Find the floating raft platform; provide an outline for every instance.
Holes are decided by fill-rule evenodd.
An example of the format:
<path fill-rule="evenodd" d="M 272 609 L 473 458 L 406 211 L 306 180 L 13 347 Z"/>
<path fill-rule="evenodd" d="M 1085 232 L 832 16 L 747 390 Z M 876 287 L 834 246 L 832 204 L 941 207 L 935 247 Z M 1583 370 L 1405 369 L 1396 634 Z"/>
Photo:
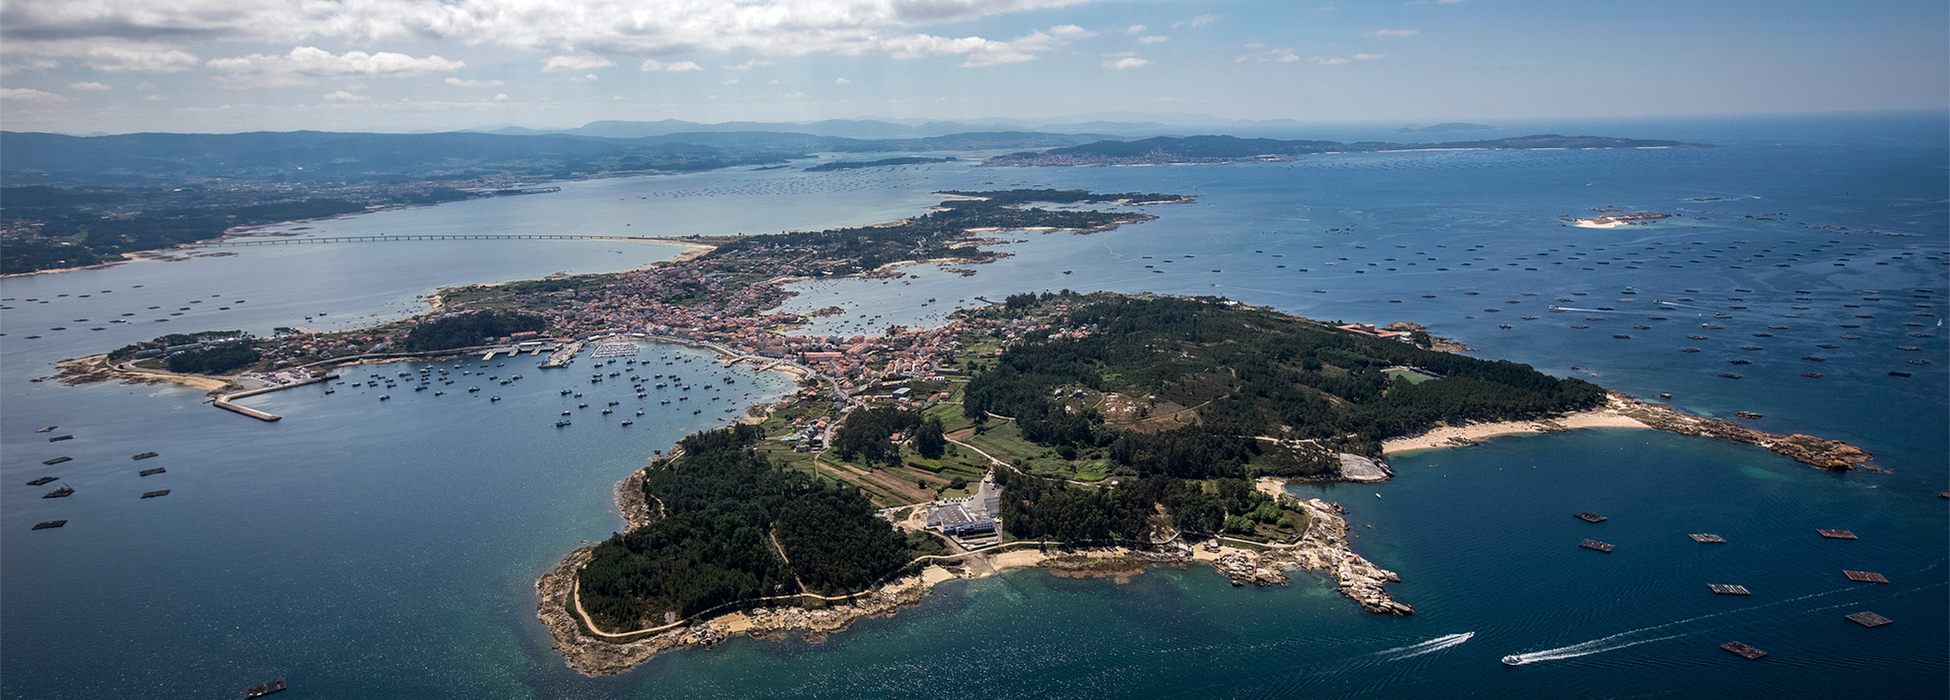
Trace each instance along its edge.
<path fill-rule="evenodd" d="M 1689 534 L 1688 537 L 1697 542 L 1704 543 L 1723 543 L 1727 542 L 1724 538 L 1716 534 L 1706 533 L 1700 533 L 1696 534 Z"/>
<path fill-rule="evenodd" d="M 1723 584 L 1708 584 L 1709 588 L 1716 594 L 1725 595 L 1735 595 L 1747 596 L 1752 595 L 1743 585 Z"/>
<path fill-rule="evenodd" d="M 1852 581 L 1885 584 L 1889 583 L 1888 579 L 1883 575 L 1879 573 L 1848 570 L 1842 571 L 1846 577 Z"/>
<path fill-rule="evenodd" d="M 165 473 L 167 469 L 159 467 L 155 468 L 141 470 L 138 475 L 142 477 Z"/>
<path fill-rule="evenodd" d="M 145 452 L 131 456 L 133 460 L 141 460 L 160 456 L 157 452 Z"/>
<path fill-rule="evenodd" d="M 1749 660 L 1757 660 L 1766 656 L 1766 652 L 1760 650 L 1740 642 L 1735 641 L 1719 645 L 1722 649 Z"/>
<path fill-rule="evenodd" d="M 1606 521 L 1609 518 L 1590 511 L 1575 513 L 1573 516 L 1590 523 L 1597 523 Z"/>
<path fill-rule="evenodd" d="M 72 460 L 72 457 L 63 456 L 43 461 L 42 463 L 49 466 L 61 464 Z"/>
<path fill-rule="evenodd" d="M 57 442 L 74 439 L 74 435 L 71 434 L 62 436 L 52 437 L 47 440 L 50 442 Z"/>
<path fill-rule="evenodd" d="M 56 481 L 58 477 L 48 476 L 44 476 L 28 482 L 27 485 L 32 486 L 39 486 Z"/>
<path fill-rule="evenodd" d="M 63 486 L 43 495 L 42 498 L 46 499 L 53 498 L 63 498 L 71 495 L 76 491 L 71 487 Z"/>
<path fill-rule="evenodd" d="M 1845 619 L 1869 628 L 1878 627 L 1884 625 L 1890 624 L 1894 621 L 1870 611 L 1862 611 L 1845 616 Z"/>
<path fill-rule="evenodd" d="M 1855 534 L 1847 530 L 1823 529 L 1817 529 L 1818 534 L 1825 538 L 1834 539 L 1855 540 L 1859 539 Z"/>
<path fill-rule="evenodd" d="M 1590 539 L 1585 539 L 1579 544 L 1583 548 L 1590 549 L 1606 553 L 1610 553 L 1615 549 L 1615 545 Z"/>
<path fill-rule="evenodd" d="M 259 685 L 250 687 L 246 689 L 245 694 L 247 700 L 282 691 L 286 689 L 286 685 L 284 680 L 278 679 Z"/>
<path fill-rule="evenodd" d="M 171 491 L 167 489 L 144 492 L 141 497 L 143 499 L 153 498 L 168 495 Z"/>
<path fill-rule="evenodd" d="M 39 523 L 33 526 L 31 530 L 36 530 L 60 528 L 64 526 L 67 520 L 53 520 Z"/>

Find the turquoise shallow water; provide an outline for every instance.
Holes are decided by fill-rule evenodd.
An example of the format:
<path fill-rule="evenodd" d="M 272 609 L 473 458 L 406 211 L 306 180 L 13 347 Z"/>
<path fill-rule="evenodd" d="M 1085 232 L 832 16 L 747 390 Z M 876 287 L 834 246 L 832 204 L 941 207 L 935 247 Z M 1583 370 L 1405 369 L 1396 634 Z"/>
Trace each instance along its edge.
<path fill-rule="evenodd" d="M 1028 234 L 971 278 L 917 266 L 911 282 L 808 282 L 792 308 L 848 307 L 808 332 L 850 333 L 929 321 L 961 299 L 1059 287 L 1220 294 L 1313 317 L 1378 322 L 1414 319 L 1491 357 L 1512 359 L 1713 415 L 1760 411 L 1759 427 L 1842 438 L 1873 451 L 1895 475 L 1821 473 L 1757 449 L 1634 430 L 1502 438 L 1477 448 L 1400 456 L 1393 483 L 1317 490 L 1350 507 L 1359 551 L 1405 577 L 1392 590 L 1423 613 L 1410 619 L 1372 617 L 1306 576 L 1285 589 L 1234 589 L 1208 570 L 1155 570 L 1125 585 L 1055 579 L 1030 571 L 943 587 L 919 607 L 817 643 L 741 641 L 667 656 L 619 678 L 585 679 L 565 669 L 534 614 L 533 580 L 574 546 L 617 528 L 610 488 L 654 451 L 726 415 L 652 403 L 629 429 L 578 414 L 571 429 L 552 428 L 578 372 L 543 372 L 522 361 L 482 371 L 526 378 L 476 394 L 307 388 L 252 400 L 287 419 L 270 425 L 215 411 L 181 388 L 31 384 L 51 362 L 171 331 L 365 323 L 412 312 L 416 297 L 442 285 L 638 266 L 670 249 L 650 244 L 481 242 L 272 247 L 217 258 L 0 280 L 0 513 L 0 689 L 5 697 L 202 697 L 285 676 L 295 697 L 832 697 L 933 695 L 950 686 L 993 697 L 1790 696 L 1851 691 L 1898 697 L 1939 694 L 1946 679 L 1945 513 L 1950 385 L 1938 315 L 1947 313 L 1944 118 L 1912 116 L 1569 125 L 1564 130 L 1711 141 L 1722 147 L 1697 151 L 1370 154 L 1251 166 L 989 170 L 958 164 L 848 173 L 728 172 L 570 184 L 561 192 L 312 223 L 310 235 L 470 231 L 719 233 L 873 223 L 918 211 L 934 188 L 1044 186 L 1199 193 L 1198 204 L 1149 208 L 1160 220 L 1094 236 Z M 1689 219 L 1617 232 L 1562 227 L 1556 218 L 1604 206 L 1685 213 Z M 46 472 L 78 488 L 70 499 L 44 500 L 23 482 Z M 1734 638 L 1773 653 L 1751 664 L 1712 647 Z M 128 455 L 153 450 L 168 474 L 142 479 Z M 1898 622 L 1868 631 L 1839 618 L 1862 608 Z M 1889 586 L 1848 584 L 1842 568 L 1884 572 Z M 1558 657 L 1512 670 L 1494 662 L 1508 652 Z M 1706 582 L 1747 584 L 1753 598 L 1712 597 Z M 737 394 L 781 391 L 777 378 L 747 377 Z M 1820 540 L 1815 527 L 1851 528 L 1862 541 Z M 1576 548 L 1582 536 L 1620 545 L 1610 556 Z M 1611 311 L 1548 313 L 1554 298 Z M 1683 537 L 1703 530 L 1731 540 L 1713 549 Z M 1613 518 L 1596 526 L 1568 517 L 1588 508 Z M 35 521 L 70 518 L 63 530 L 29 532 Z M 76 440 L 45 443 L 45 424 Z M 1674 311 L 1643 310 L 1683 295 Z"/>

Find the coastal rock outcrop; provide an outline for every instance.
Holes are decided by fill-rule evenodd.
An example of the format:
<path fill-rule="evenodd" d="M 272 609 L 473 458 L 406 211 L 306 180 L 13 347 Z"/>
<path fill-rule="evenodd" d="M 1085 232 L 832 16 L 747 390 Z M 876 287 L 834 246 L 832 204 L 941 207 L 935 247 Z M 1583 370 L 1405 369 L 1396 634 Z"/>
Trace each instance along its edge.
<path fill-rule="evenodd" d="M 1769 433 L 1723 420 L 1683 414 L 1668 406 L 1644 402 L 1615 391 L 1609 393 L 1610 410 L 1637 420 L 1651 428 L 1689 435 L 1715 438 L 1746 444 L 1753 444 L 1817 468 L 1832 470 L 1851 470 L 1873 458 L 1872 453 L 1836 440 L 1830 440 L 1803 434 L 1784 435 Z"/>
<path fill-rule="evenodd" d="M 1289 545 L 1272 545 L 1261 551 L 1236 550 L 1224 551 L 1211 561 L 1215 569 L 1238 585 L 1286 585 L 1290 580 L 1283 570 L 1302 569 L 1333 576 L 1340 593 L 1355 601 L 1370 613 L 1406 616 L 1416 614 L 1412 606 L 1393 600 L 1384 588 L 1386 583 L 1401 581 L 1396 573 L 1382 568 L 1352 552 L 1348 545 L 1347 524 L 1340 505 L 1317 499 L 1291 500 L 1308 515 L 1312 525 L 1300 541 Z"/>

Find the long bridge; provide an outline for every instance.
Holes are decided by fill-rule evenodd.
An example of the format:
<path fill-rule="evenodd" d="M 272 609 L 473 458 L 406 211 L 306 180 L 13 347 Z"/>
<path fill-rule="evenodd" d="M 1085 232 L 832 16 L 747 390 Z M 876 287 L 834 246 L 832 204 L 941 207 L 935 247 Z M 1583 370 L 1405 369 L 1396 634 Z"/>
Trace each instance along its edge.
<path fill-rule="evenodd" d="M 636 236 L 571 235 L 525 234 L 407 234 L 401 235 L 294 237 L 276 237 L 232 239 L 205 244 L 211 246 L 242 246 L 265 245 L 355 243 L 446 240 L 605 240 L 651 242 L 669 242 L 665 238 Z"/>

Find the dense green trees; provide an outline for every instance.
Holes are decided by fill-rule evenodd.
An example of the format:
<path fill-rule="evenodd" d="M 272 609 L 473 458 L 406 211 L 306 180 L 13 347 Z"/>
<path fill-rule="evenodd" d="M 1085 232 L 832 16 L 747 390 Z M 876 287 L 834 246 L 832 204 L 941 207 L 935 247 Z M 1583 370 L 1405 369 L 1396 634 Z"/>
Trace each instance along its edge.
<path fill-rule="evenodd" d="M 166 365 L 171 372 L 203 374 L 223 374 L 256 363 L 262 356 L 256 348 L 245 343 L 226 347 L 178 353 L 167 358 Z"/>
<path fill-rule="evenodd" d="M 844 422 L 834 432 L 832 447 L 841 459 L 872 464 L 898 464 L 900 460 L 899 448 L 889 439 L 896 433 L 902 433 L 921 424 L 920 414 L 890 406 L 855 410 L 848 414 Z"/>
<path fill-rule="evenodd" d="M 396 345 L 400 350 L 411 352 L 440 350 L 481 345 L 487 338 L 505 336 L 520 332 L 541 331 L 546 327 L 546 320 L 541 316 L 523 313 L 487 311 L 449 316 L 419 323 Z"/>
<path fill-rule="evenodd" d="M 915 430 L 913 441 L 917 453 L 928 459 L 938 459 L 945 455 L 947 443 L 944 433 L 944 427 L 940 419 L 929 415 Z"/>
<path fill-rule="evenodd" d="M 678 443 L 681 455 L 646 468 L 643 489 L 651 508 L 664 516 L 647 526 L 614 536 L 596 547 L 590 562 L 578 575 L 581 603 L 599 625 L 611 630 L 663 623 L 667 612 L 681 618 L 731 602 L 803 592 L 836 595 L 862 590 L 904 566 L 914 555 L 909 541 L 876 515 L 870 500 L 856 490 L 819 481 L 800 473 L 781 470 L 750 448 L 763 432 L 755 426 L 744 425 L 691 435 Z"/>

